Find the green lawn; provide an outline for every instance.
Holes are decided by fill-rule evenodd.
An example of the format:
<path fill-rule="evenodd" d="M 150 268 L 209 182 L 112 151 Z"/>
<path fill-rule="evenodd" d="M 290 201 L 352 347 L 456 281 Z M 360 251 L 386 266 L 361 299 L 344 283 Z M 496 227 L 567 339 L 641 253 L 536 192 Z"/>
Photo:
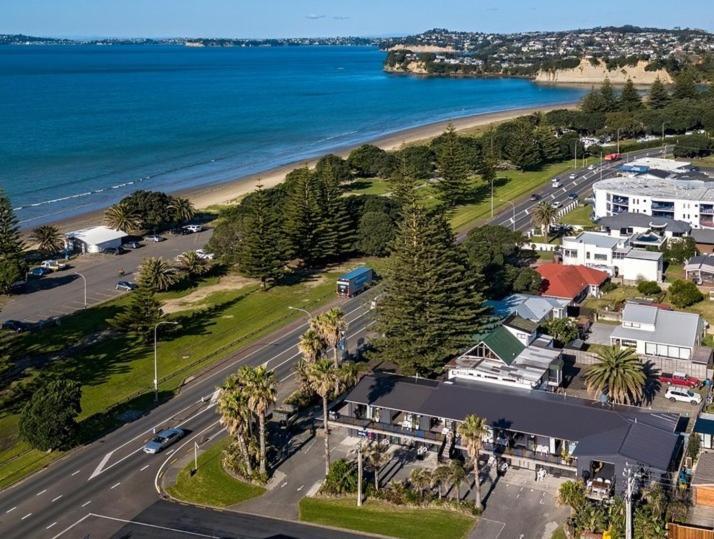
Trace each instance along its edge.
<path fill-rule="evenodd" d="M 463 514 L 443 509 L 405 508 L 372 500 L 368 501 L 359 509 L 354 498 L 344 499 L 303 498 L 300 503 L 300 520 L 313 523 L 406 539 L 455 539 L 465 537 L 472 528 L 477 519 Z"/>
<path fill-rule="evenodd" d="M 682 265 L 674 263 L 668 263 L 665 272 L 665 280 L 668 282 L 672 282 L 676 280 L 683 280 L 685 277 L 684 267 Z"/>
<path fill-rule="evenodd" d="M 566 539 L 567 537 L 562 527 L 558 527 L 553 533 L 551 537 L 551 539 Z"/>
<path fill-rule="evenodd" d="M 166 490 L 174 497 L 188 502 L 217 507 L 227 507 L 261 495 L 265 492 L 264 488 L 237 480 L 224 471 L 221 462 L 221 454 L 227 443 L 227 439 L 214 445 L 198 457 L 198 472 L 192 475 L 194 464 L 192 460 L 178 475 L 176 484 Z"/>
<path fill-rule="evenodd" d="M 347 185 L 346 195 L 385 195 L 391 191 L 388 180 L 378 178 L 371 178 L 365 179 L 361 178 L 355 180 Z"/>
<path fill-rule="evenodd" d="M 584 205 L 576 208 L 562 217 L 559 221 L 563 224 L 575 226 L 580 226 L 584 228 L 593 228 L 594 224 L 590 217 L 593 210 L 590 205 Z"/>
<path fill-rule="evenodd" d="M 289 305 L 313 310 L 335 299 L 335 280 L 342 270 L 329 270 L 294 284 L 278 286 L 262 292 L 257 284 L 240 289 L 215 292 L 203 301 L 212 308 L 197 311 L 189 316 L 174 318 L 182 324 L 176 329 L 162 328 L 158 349 L 159 386 L 162 398 L 167 398 L 177 390 L 186 378 L 245 346 L 259 342 L 261 338 L 305 314 L 287 309 Z M 130 341 L 120 335 L 100 341 L 66 357 L 43 366 L 43 372 L 52 372 L 81 381 L 83 386 L 80 421 L 81 441 L 86 442 L 121 424 L 117 414 L 127 410 L 144 410 L 153 406 L 153 346 Z M 0 411 L 0 488 L 5 487 L 59 457 L 62 453 L 49 454 L 29 449 L 18 439 L 17 430 L 18 415 L 22 403 L 18 402 L 14 408 Z M 62 325 L 42 332 L 42 338 L 31 334 L 21 344 L 29 354 L 40 354 L 58 350 L 89 332 L 94 332 L 106 327 L 106 320 L 115 314 L 127 299 L 123 298 L 62 319 Z M 375 259 L 363 259 L 379 271 L 383 262 Z M 27 380 L 37 374 L 33 369 L 26 374 Z M 359 261 L 355 260 L 349 266 L 356 265 Z"/>
<path fill-rule="evenodd" d="M 639 293 L 636 287 L 632 286 L 624 286 L 620 285 L 614 290 L 604 294 L 600 298 L 589 297 L 581 304 L 585 307 L 598 310 L 608 307 L 612 310 L 619 304 L 627 300 L 643 297 L 643 294 Z"/>

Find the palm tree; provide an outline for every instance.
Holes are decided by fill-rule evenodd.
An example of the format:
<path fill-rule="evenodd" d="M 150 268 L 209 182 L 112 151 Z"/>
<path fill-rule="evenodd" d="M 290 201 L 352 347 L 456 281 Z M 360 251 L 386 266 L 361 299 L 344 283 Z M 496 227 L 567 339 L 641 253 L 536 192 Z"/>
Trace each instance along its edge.
<path fill-rule="evenodd" d="M 139 216 L 126 204 L 121 202 L 109 207 L 104 214 L 104 221 L 107 226 L 113 229 L 123 231 L 129 233 L 133 233 L 139 231 L 141 227 L 141 222 Z"/>
<path fill-rule="evenodd" d="M 410 477 L 410 481 L 413 487 L 417 490 L 420 499 L 423 498 L 425 489 L 426 489 L 431 485 L 432 479 L 431 475 L 429 471 L 423 468 L 416 468 L 411 471 Z"/>
<path fill-rule="evenodd" d="M 175 197 L 169 204 L 169 209 L 173 216 L 175 222 L 181 223 L 189 221 L 195 216 L 195 209 L 189 198 Z"/>
<path fill-rule="evenodd" d="M 298 343 L 298 349 L 307 363 L 314 363 L 323 355 L 326 349 L 326 342 L 320 334 L 312 328 L 308 328 L 302 335 Z"/>
<path fill-rule="evenodd" d="M 470 414 L 464 418 L 463 422 L 458 425 L 458 432 L 467 450 L 467 452 L 473 463 L 475 479 L 475 506 L 477 510 L 482 510 L 480 482 L 479 454 L 482 444 L 482 439 L 488 432 L 488 428 L 487 421 L 483 418 Z"/>
<path fill-rule="evenodd" d="M 39 251 L 46 256 L 53 254 L 59 251 L 65 246 L 58 228 L 52 225 L 42 225 L 32 231 L 31 238 L 32 240 L 37 243 Z"/>
<path fill-rule="evenodd" d="M 137 280 L 140 284 L 146 286 L 155 291 L 165 291 L 178 281 L 178 277 L 176 271 L 167 261 L 160 257 L 150 257 L 144 259 L 138 270 L 139 276 Z"/>
<path fill-rule="evenodd" d="M 548 243 L 548 239 L 549 227 L 554 223 L 557 218 L 557 209 L 547 202 L 543 201 L 537 205 L 533 211 L 532 218 L 533 225 L 540 226 L 545 243 Z"/>
<path fill-rule="evenodd" d="M 356 383 L 360 376 L 362 369 L 360 365 L 352 361 L 346 361 L 340 365 L 337 372 L 338 378 L 339 388 L 338 392 L 344 391 L 352 387 Z"/>
<path fill-rule="evenodd" d="M 221 421 L 225 426 L 230 436 L 236 440 L 238 444 L 245 463 L 245 469 L 248 476 L 252 478 L 253 472 L 250 455 L 246 442 L 245 437 L 247 426 L 250 421 L 250 412 L 247 399 L 238 380 L 238 376 L 234 375 L 228 378 L 220 390 L 218 401 L 218 409 L 221 416 Z"/>
<path fill-rule="evenodd" d="M 195 251 L 187 251 L 179 256 L 178 263 L 179 261 L 179 268 L 191 277 L 204 275 L 210 269 L 207 260 L 200 257 L 198 255 Z"/>
<path fill-rule="evenodd" d="M 457 501 L 461 501 L 460 491 L 460 487 L 466 477 L 466 473 L 462 464 L 457 460 L 452 460 L 449 465 L 450 475 L 450 479 L 456 491 Z"/>
<path fill-rule="evenodd" d="M 378 492 L 380 487 L 379 480 L 379 474 L 381 469 L 391 458 L 387 452 L 377 444 L 373 444 L 369 446 L 366 456 L 368 462 L 374 473 L 375 489 Z"/>
<path fill-rule="evenodd" d="M 276 382 L 274 372 L 266 369 L 263 365 L 252 368 L 248 368 L 244 377 L 246 380 L 245 390 L 248 401 L 249 408 L 258 416 L 259 428 L 260 458 L 260 471 L 263 477 L 267 477 L 266 454 L 266 443 L 265 418 L 268 408 L 276 402 L 277 396 Z"/>
<path fill-rule="evenodd" d="M 326 359 L 321 359 L 309 365 L 307 374 L 311 388 L 322 398 L 323 404 L 323 419 L 324 439 L 325 461 L 325 475 L 328 475 L 330 467 L 329 433 L 328 424 L 328 399 L 334 390 L 335 386 L 338 382 L 338 375 L 333 363 Z"/>
<path fill-rule="evenodd" d="M 593 393 L 606 392 L 608 396 L 615 404 L 629 404 L 637 402 L 642 398 L 647 377 L 643 366 L 633 349 L 625 348 L 619 348 L 612 345 L 597 353 L 598 362 L 590 366 L 584 376 L 588 391 Z"/>
<path fill-rule="evenodd" d="M 339 356 L 338 345 L 343 336 L 347 326 L 343 313 L 339 308 L 334 308 L 319 315 L 311 320 L 311 326 L 324 340 L 329 346 L 333 348 L 333 357 L 335 366 L 339 366 Z"/>
<path fill-rule="evenodd" d="M 438 495 L 440 500 L 443 495 L 443 491 L 442 491 L 444 484 L 448 481 L 451 476 L 451 471 L 449 467 L 450 466 L 442 465 L 434 469 L 431 475 L 432 481 L 432 486 L 438 487 Z"/>

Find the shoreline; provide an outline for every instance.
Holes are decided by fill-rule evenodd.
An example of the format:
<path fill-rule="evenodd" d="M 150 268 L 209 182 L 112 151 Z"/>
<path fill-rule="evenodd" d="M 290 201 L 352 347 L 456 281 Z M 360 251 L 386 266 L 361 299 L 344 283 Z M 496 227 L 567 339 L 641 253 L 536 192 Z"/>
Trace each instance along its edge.
<path fill-rule="evenodd" d="M 500 123 L 520 116 L 559 109 L 574 109 L 577 105 L 576 101 L 531 107 L 524 107 L 483 113 L 433 122 L 419 126 L 402 130 L 356 144 L 326 150 L 324 154 L 333 153 L 344 158 L 354 149 L 363 144 L 373 144 L 385 150 L 396 150 L 403 146 L 433 138 L 442 133 L 450 123 L 458 131 Z M 168 194 L 190 198 L 197 210 L 204 210 L 210 207 L 234 204 L 241 198 L 254 191 L 259 179 L 265 189 L 281 184 L 288 172 L 301 165 L 314 166 L 321 156 L 307 160 L 296 160 L 261 172 L 239 177 L 223 182 L 176 191 Z M 102 224 L 104 209 L 89 212 L 47 223 L 57 226 L 62 233 Z M 23 229 L 23 233 L 29 233 L 31 228 Z"/>

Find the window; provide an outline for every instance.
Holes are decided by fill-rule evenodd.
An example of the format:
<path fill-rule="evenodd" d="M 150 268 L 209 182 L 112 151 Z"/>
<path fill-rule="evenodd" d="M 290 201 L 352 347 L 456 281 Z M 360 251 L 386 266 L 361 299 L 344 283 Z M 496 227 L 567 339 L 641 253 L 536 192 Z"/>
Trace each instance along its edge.
<path fill-rule="evenodd" d="M 607 255 L 603 254 L 596 254 L 598 253 L 594 254 L 594 260 L 605 261 L 607 261 Z"/>
<path fill-rule="evenodd" d="M 636 348 L 637 346 L 637 341 L 625 339 L 621 339 L 620 346 L 630 348 Z"/>
<path fill-rule="evenodd" d="M 588 252 L 586 252 L 586 259 L 590 259 L 591 258 L 591 254 L 588 250 Z"/>

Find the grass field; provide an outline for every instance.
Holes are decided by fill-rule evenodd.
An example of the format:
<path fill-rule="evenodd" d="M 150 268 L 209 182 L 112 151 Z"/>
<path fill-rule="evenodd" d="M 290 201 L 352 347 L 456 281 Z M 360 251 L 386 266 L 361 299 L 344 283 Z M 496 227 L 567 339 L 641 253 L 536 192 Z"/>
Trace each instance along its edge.
<path fill-rule="evenodd" d="M 456 539 L 465 537 L 477 520 L 473 517 L 444 509 L 404 508 L 372 500 L 366 502 L 361 508 L 356 507 L 355 499 L 337 499 L 303 498 L 300 503 L 300 520 L 313 523 L 406 539 Z"/>
<path fill-rule="evenodd" d="M 593 228 L 594 224 L 590 217 L 592 213 L 593 209 L 590 205 L 584 205 L 576 208 L 562 217 L 559 221 L 563 224 L 576 226 L 580 226 L 584 228 Z"/>
<path fill-rule="evenodd" d="M 226 473 L 221 464 L 221 454 L 227 443 L 227 439 L 222 442 L 212 446 L 198 458 L 198 471 L 191 475 L 194 465 L 192 461 L 178 473 L 176 484 L 167 489 L 169 493 L 176 498 L 189 502 L 217 507 L 228 507 L 261 495 L 265 492 L 264 488 L 237 480 Z"/>
<path fill-rule="evenodd" d="M 159 388 L 162 398 L 167 398 L 179 387 L 184 379 L 243 347 L 259 342 L 262 337 L 303 316 L 300 312 L 287 309 L 288 305 L 313 310 L 335 299 L 334 282 L 343 269 L 332 269 L 312 276 L 295 284 L 278 286 L 262 292 L 258 285 L 212 293 L 204 301 L 213 307 L 177 319 L 181 325 L 176 328 L 162 328 L 158 349 Z M 43 366 L 41 371 L 79 380 L 83 386 L 80 421 L 81 439 L 86 442 L 122 423 L 116 416 L 124 410 L 143 410 L 153 406 L 153 345 L 131 341 L 122 336 L 112 336 Z M 85 335 L 106 328 L 106 321 L 117 313 L 127 297 L 62 319 L 62 325 L 42 332 L 42 339 L 29 333 L 20 344 L 28 354 L 33 355 L 55 352 Z M 49 454 L 29 449 L 18 437 L 17 426 L 20 402 L 13 409 L 0 411 L 0 488 L 5 487 L 60 456 L 59 452 Z M 384 262 L 374 259 L 363 259 L 379 271 Z M 165 295 L 169 297 L 190 293 L 190 289 Z M 30 369 L 26 378 L 36 377 L 37 371 Z M 354 260 L 348 266 L 356 265 L 359 261 Z"/>

